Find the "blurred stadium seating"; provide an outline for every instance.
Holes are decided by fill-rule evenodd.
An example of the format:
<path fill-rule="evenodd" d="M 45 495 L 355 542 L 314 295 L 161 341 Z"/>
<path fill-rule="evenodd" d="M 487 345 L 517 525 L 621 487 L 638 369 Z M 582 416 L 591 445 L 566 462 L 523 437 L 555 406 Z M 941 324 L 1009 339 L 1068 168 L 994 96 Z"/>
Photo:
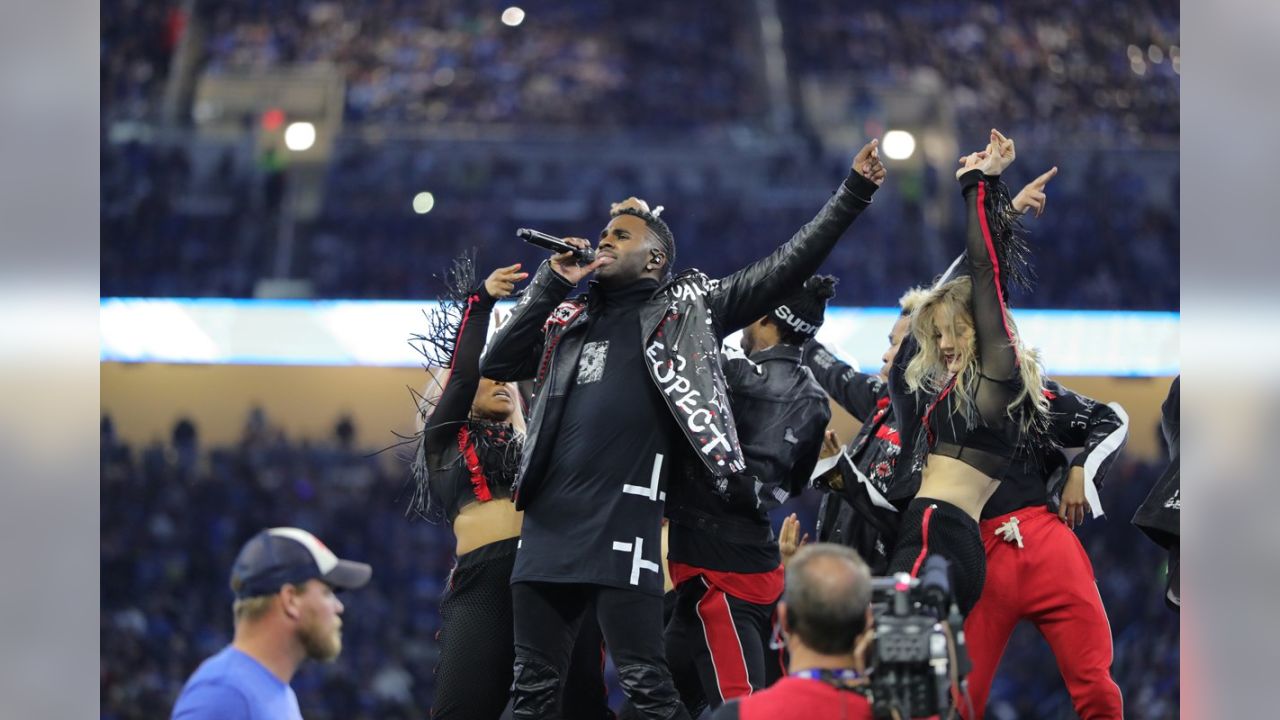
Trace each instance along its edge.
<path fill-rule="evenodd" d="M 319 720 L 423 717 L 433 695 L 438 599 L 452 563 L 452 541 L 448 527 L 405 518 L 404 470 L 391 454 L 368 456 L 379 448 L 358 444 L 359 429 L 337 417 L 329 441 L 305 441 L 292 438 L 262 412 L 247 417 L 240 441 L 211 448 L 201 444 L 198 423 L 179 420 L 167 440 L 131 446 L 118 437 L 109 417 L 103 419 L 101 461 L 102 485 L 101 546 L 102 720 L 127 720 L 165 717 L 183 681 L 199 662 L 227 642 L 231 634 L 229 570 L 239 544 L 263 526 L 292 525 L 312 529 L 343 556 L 371 562 L 377 582 L 344 596 L 344 653 L 333 665 L 305 664 L 293 683 L 306 717 Z M 1179 659 L 1178 618 L 1162 604 L 1163 551 L 1138 536 L 1127 522 L 1160 471 L 1160 465 L 1122 459 L 1104 491 L 1108 519 L 1089 523 L 1080 533 L 1093 562 L 1114 632 L 1114 677 L 1125 695 L 1127 718 L 1163 720 L 1176 716 Z M 1008 646 L 988 714 L 998 720 L 1075 717 L 1051 654 L 1033 628 L 1021 627 Z M 813 527 L 818 498 L 809 493 L 795 507 L 805 527 Z"/>
<path fill-rule="evenodd" d="M 1064 6 L 1037 4 L 904 3 L 845 12 L 838 2 L 780 3 L 790 123 L 771 122 L 762 69 L 742 59 L 761 55 L 760 23 L 751 3 L 663 4 L 660 11 L 581 2 L 531 8 L 521 27 L 504 26 L 493 3 L 372 3 L 230 2 L 187 16 L 175 7 L 112 14 L 103 42 L 103 295 L 252 297 L 260 280 L 281 274 L 304 279 L 315 297 L 420 298 L 440 291 L 434 275 L 460 248 L 479 247 L 488 262 L 535 258 L 511 238 L 515 225 L 538 223 L 549 232 L 595 234 L 610 202 L 634 193 L 666 206 L 680 246 L 680 265 L 719 273 L 766 253 L 806 220 L 840 178 L 859 142 L 895 123 L 920 124 L 960 149 L 981 141 L 986 127 L 998 124 L 1021 143 L 1013 190 L 1052 164 L 1064 170 L 1050 190 L 1050 215 L 1032 226 L 1042 284 L 1022 305 L 1101 309 L 1177 309 L 1177 6 L 1089 2 Z M 844 281 L 838 302 L 852 305 L 890 305 L 903 287 L 932 277 L 949 258 L 957 220 L 947 165 L 917 158 L 890 166 L 893 177 L 870 212 L 826 266 Z M 314 182 L 255 113 L 228 119 L 230 132 L 212 133 L 186 107 L 177 119 L 162 120 L 166 92 L 181 98 L 184 82 L 162 78 L 169 65 L 191 67 L 185 86 L 221 76 L 247 77 L 308 63 L 332 66 L 345 84 L 345 112 Z M 175 27 L 205 25 L 199 62 L 172 63 Z M 435 198 L 431 214 L 415 214 L 411 200 L 425 190 Z M 901 94 L 928 101 L 927 112 L 905 108 Z M 283 225 L 291 237 L 283 266 L 277 256 Z M 830 106 L 833 85 L 848 89 L 849 97 Z"/>

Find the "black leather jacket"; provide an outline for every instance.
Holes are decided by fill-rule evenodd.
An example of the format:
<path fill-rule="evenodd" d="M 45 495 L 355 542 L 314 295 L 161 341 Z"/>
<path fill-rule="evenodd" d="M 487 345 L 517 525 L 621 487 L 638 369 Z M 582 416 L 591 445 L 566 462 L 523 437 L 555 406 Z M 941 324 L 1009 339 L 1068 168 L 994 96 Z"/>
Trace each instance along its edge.
<path fill-rule="evenodd" d="M 863 373 L 834 356 L 819 342 L 812 340 L 803 347 L 803 362 L 829 396 L 861 424 L 857 433 L 844 449 L 845 457 L 836 467 L 843 484 L 838 491 L 830 486 L 828 477 L 817 478 L 813 485 L 824 492 L 818 514 L 816 536 L 819 542 L 832 542 L 853 547 L 868 563 L 874 575 L 886 573 L 898 525 L 898 512 L 884 505 L 894 484 L 896 468 L 902 447 L 886 384 L 875 374 Z M 907 500 L 894 504 L 900 509 L 906 509 Z"/>
<path fill-rule="evenodd" d="M 746 469 L 730 404 L 727 385 L 719 360 L 721 339 L 764 315 L 815 272 L 850 225 L 867 206 L 877 186 L 856 173 L 851 173 L 819 212 L 787 242 L 770 255 L 720 280 L 695 270 L 684 272 L 661 285 L 642 309 L 637 340 L 642 343 L 652 379 L 693 450 L 713 477 L 723 477 Z M 484 377 L 508 381 L 534 378 L 535 390 L 521 470 L 514 492 L 517 508 L 526 507 L 546 473 L 550 450 L 579 360 L 590 310 L 584 297 L 565 301 L 573 286 L 543 262 L 507 324 L 498 332 L 481 364 Z"/>
<path fill-rule="evenodd" d="M 1180 375 L 1174 379 L 1167 397 L 1162 406 L 1161 428 L 1170 454 L 1170 462 L 1134 516 L 1132 522 L 1141 529 L 1155 542 L 1166 548 L 1176 545 L 1180 537 Z"/>
<path fill-rule="evenodd" d="M 822 446 L 823 433 L 830 421 L 831 411 L 825 394 L 811 372 L 801 362 L 801 348 L 778 343 L 747 358 L 727 358 L 724 365 L 730 386 L 734 411 L 749 420 L 750 432 L 744 433 L 743 444 L 752 486 L 744 498 L 745 504 L 767 512 L 779 506 L 808 486 L 810 477 Z"/>
<path fill-rule="evenodd" d="M 700 465 L 687 466 L 693 482 L 672 483 L 665 513 L 673 523 L 672 534 L 678 524 L 715 533 L 719 538 L 733 542 L 772 542 L 768 513 L 805 488 L 816 463 L 831 414 L 825 393 L 808 369 L 801 364 L 801 348 L 779 344 L 749 356 L 724 358 L 724 370 L 729 384 L 733 411 L 741 419 L 742 445 L 747 465 L 745 472 L 707 482 L 696 482 L 704 474 Z"/>

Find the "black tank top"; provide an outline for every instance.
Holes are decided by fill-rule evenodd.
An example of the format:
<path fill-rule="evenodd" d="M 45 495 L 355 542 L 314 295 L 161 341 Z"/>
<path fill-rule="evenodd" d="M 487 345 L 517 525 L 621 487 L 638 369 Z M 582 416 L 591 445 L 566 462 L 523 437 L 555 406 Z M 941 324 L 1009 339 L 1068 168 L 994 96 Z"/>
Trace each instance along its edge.
<path fill-rule="evenodd" d="M 451 524 L 462 508 L 471 503 L 511 497 L 511 487 L 518 471 L 524 438 L 508 422 L 495 422 L 472 418 L 471 410 L 480 382 L 479 361 L 495 301 L 481 285 L 449 310 L 440 332 L 452 336 L 453 343 L 442 343 L 448 350 L 449 376 L 421 434 L 415 469 L 420 485 L 425 483 L 425 514 L 431 518 L 441 511 Z"/>
<path fill-rule="evenodd" d="M 518 471 L 523 438 L 507 423 L 495 423 L 472 419 L 463 424 L 456 436 L 456 442 L 428 459 L 428 470 L 432 496 L 451 524 L 462 508 L 472 503 L 511 497 L 511 488 Z"/>

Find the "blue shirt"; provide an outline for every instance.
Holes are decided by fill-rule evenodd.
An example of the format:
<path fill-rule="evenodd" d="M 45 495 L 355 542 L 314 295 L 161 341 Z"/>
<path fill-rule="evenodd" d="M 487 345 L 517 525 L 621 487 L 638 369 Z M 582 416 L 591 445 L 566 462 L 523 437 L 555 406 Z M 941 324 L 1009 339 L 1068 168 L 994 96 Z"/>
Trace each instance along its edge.
<path fill-rule="evenodd" d="M 289 684 L 282 682 L 259 662 L 243 652 L 229 645 L 220 652 L 204 661 L 184 686 L 171 715 L 171 720 L 302 720 L 296 696 Z"/>

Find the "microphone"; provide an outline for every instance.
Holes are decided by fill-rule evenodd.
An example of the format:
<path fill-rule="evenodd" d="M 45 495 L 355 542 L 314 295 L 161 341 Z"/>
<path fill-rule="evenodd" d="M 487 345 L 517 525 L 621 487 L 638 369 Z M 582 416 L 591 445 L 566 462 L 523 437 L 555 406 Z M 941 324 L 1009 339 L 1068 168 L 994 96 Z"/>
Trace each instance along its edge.
<path fill-rule="evenodd" d="M 566 242 L 560 238 L 527 228 L 521 228 L 516 231 L 516 236 L 527 243 L 549 250 L 556 253 L 572 252 L 578 265 L 587 265 L 594 261 L 596 256 L 595 250 L 589 247 L 580 249 Z"/>

